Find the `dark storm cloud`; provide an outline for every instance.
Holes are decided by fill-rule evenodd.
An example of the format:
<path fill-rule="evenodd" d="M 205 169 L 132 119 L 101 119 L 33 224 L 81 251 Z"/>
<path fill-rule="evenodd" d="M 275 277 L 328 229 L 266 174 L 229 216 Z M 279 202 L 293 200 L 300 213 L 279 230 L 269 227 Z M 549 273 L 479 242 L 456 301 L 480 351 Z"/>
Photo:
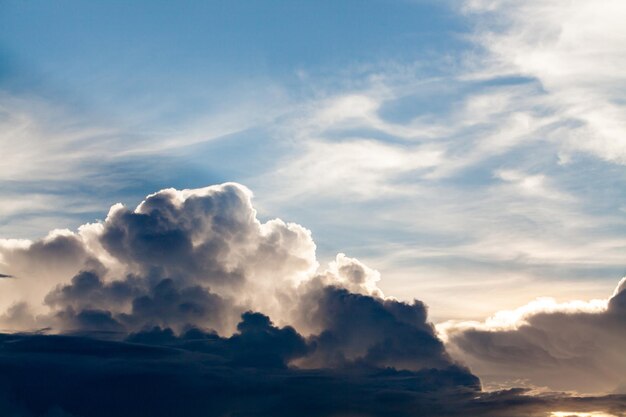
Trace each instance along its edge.
<path fill-rule="evenodd" d="M 198 285 L 184 287 L 178 286 L 174 280 L 139 277 L 130 275 L 123 280 L 104 283 L 95 271 L 83 271 L 74 277 L 69 285 L 59 286 L 46 297 L 45 302 L 56 311 L 49 319 L 58 328 L 65 330 L 83 330 L 92 331 L 117 329 L 125 331 L 154 326 L 172 327 L 179 329 L 199 323 L 206 325 L 220 323 L 224 311 L 233 309 L 219 296 Z M 126 305 L 130 306 L 128 312 L 120 312 L 119 308 Z"/>
<path fill-rule="evenodd" d="M 0 273 L 0 279 L 3 278 L 13 278 L 13 276 L 12 275 L 4 274 Z"/>
<path fill-rule="evenodd" d="M 604 309 L 597 311 L 545 311 L 537 310 L 524 319 L 524 323 L 513 329 L 489 329 L 472 327 L 450 332 L 450 347 L 459 350 L 463 358 L 469 362 L 473 369 L 480 370 L 481 374 L 489 375 L 496 381 L 512 375 L 539 386 L 543 384 L 563 390 L 576 390 L 582 392 L 603 392 L 622 391 L 626 385 L 626 303 L 625 279 L 620 284 Z"/>
<path fill-rule="evenodd" d="M 405 416 L 544 417 L 552 410 L 569 410 L 578 411 L 605 410 L 619 415 L 626 408 L 626 398 L 622 396 L 579 398 L 555 394 L 533 397 L 521 389 L 492 393 L 480 393 L 477 379 L 458 367 L 409 371 L 361 366 L 330 369 L 298 369 L 286 366 L 290 359 L 307 354 L 311 346 L 291 328 L 277 328 L 264 316 L 257 313 L 245 313 L 236 334 L 228 338 L 194 329 L 177 336 L 170 330 L 156 329 L 131 335 L 124 341 L 107 341 L 84 337 L 13 334 L 0 336 L 0 407 L 12 417 L 67 415 L 82 417 L 241 416 Z"/>
<path fill-rule="evenodd" d="M 301 320 L 321 330 L 310 336 L 311 347 L 306 355 L 298 355 L 298 365 L 307 368 L 349 367 L 353 365 L 418 370 L 425 368 L 447 368 L 454 365 L 427 319 L 427 313 L 424 304 L 416 300 L 411 304 L 353 293 L 343 288 L 324 285 L 315 279 L 302 297 L 299 309 Z M 201 324 L 218 323 L 224 312 L 231 312 L 235 307 L 220 297 L 199 286 L 181 288 L 171 279 L 156 281 L 128 276 L 126 280 L 104 283 L 95 272 L 83 271 L 74 277 L 69 285 L 58 287 L 46 297 L 46 303 L 57 311 L 49 319 L 49 324 L 54 328 L 70 331 L 119 331 L 126 332 L 155 326 L 180 330 Z M 244 314 L 244 321 L 238 324 L 237 330 L 255 329 L 252 324 L 261 320 L 257 316 Z M 130 303 L 129 312 L 117 312 L 115 307 Z"/>
<path fill-rule="evenodd" d="M 142 294 L 142 282 L 137 278 L 133 276 L 127 276 L 125 280 L 121 280 L 110 283 L 104 283 L 101 279 L 97 271 L 82 271 L 73 277 L 70 284 L 57 287 L 46 296 L 45 303 L 51 307 L 62 306 L 66 306 L 75 308 L 88 307 L 94 308 L 97 307 L 104 308 L 122 304 Z"/>
<path fill-rule="evenodd" d="M 426 322 L 427 315 L 425 306 L 419 301 L 408 304 L 392 300 L 384 300 L 374 297 L 351 293 L 345 289 L 334 287 L 324 287 L 317 292 L 313 291 L 304 298 L 309 307 L 307 311 L 311 320 L 324 330 L 313 338 L 317 348 L 315 354 L 304 362 L 324 366 L 336 366 L 348 363 L 364 363 L 374 366 L 416 370 L 426 367 L 445 367 L 451 365 L 451 360 L 446 353 L 442 343 L 435 334 L 432 325 Z"/>
<path fill-rule="evenodd" d="M 125 341 L 107 341 L 83 337 L 32 335 L 4 335 L 0 337 L 0 386 L 5 387 L 5 398 L 11 398 L 16 409 L 22 409 L 28 415 L 40 415 L 56 408 L 78 416 L 211 416 L 234 415 L 266 416 L 387 415 L 408 415 L 418 411 L 428 416 L 445 409 L 453 410 L 480 390 L 478 379 L 462 368 L 451 365 L 444 369 L 424 369 L 420 371 L 399 371 L 394 369 L 359 366 L 302 370 L 287 366 L 289 362 L 316 349 L 316 344 L 307 340 L 290 327 L 276 328 L 266 315 L 249 312 L 243 314 L 236 333 L 229 338 L 192 328 L 178 337 L 169 329 L 158 328 L 129 335 Z"/>
<path fill-rule="evenodd" d="M 242 320 L 237 326 L 238 332 L 228 338 L 223 338 L 215 333 L 209 333 L 196 329 L 191 329 L 178 337 L 169 329 L 163 329 L 156 327 L 151 330 L 129 335 L 126 341 L 159 346 L 164 346 L 209 354 L 219 359 L 220 363 L 236 366 L 263 368 L 287 368 L 288 363 L 293 359 L 304 356 L 309 352 L 310 348 L 305 339 L 291 327 L 278 328 L 273 325 L 268 317 L 259 313 L 247 312 L 242 315 Z"/>

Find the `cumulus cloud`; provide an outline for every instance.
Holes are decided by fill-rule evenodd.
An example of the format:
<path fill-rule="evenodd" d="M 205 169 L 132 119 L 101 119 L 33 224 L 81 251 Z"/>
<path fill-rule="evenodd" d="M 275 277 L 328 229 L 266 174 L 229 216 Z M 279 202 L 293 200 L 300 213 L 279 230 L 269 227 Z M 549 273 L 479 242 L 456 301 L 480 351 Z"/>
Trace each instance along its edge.
<path fill-rule="evenodd" d="M 58 230 L 35 242 L 4 240 L 0 246 L 2 268 L 20 278 L 6 283 L 12 302 L 0 318 L 3 328 L 15 331 L 43 331 L 74 336 L 5 334 L 0 341 L 7 355 L 0 359 L 3 392 L 14 399 L 11 403 L 27 416 L 58 409 L 73 415 L 165 415 L 175 406 L 179 413 L 282 415 L 283 400 L 294 410 L 308 390 L 320 390 L 323 395 L 354 377 L 365 382 L 350 385 L 347 399 L 334 398 L 311 408 L 311 415 L 367 410 L 356 399 L 363 392 L 372 391 L 387 378 L 392 386 L 409 377 L 415 386 L 405 395 L 421 397 L 424 391 L 472 393 L 479 391 L 480 380 L 449 357 L 428 321 L 425 306 L 419 301 L 407 304 L 385 297 L 377 286 L 380 273 L 341 253 L 325 270 L 319 272 L 311 233 L 303 227 L 276 219 L 261 224 L 252 205 L 250 191 L 235 183 L 194 190 L 164 190 L 149 196 L 133 210 L 114 204 L 103 222 L 84 225 L 76 232 Z M 139 412 L 137 398 L 175 385 L 165 398 L 179 397 L 175 402 L 142 402 Z M 141 387 L 132 398 L 108 388 L 124 374 L 124 387 L 136 384 Z M 293 384 L 297 388 L 287 395 L 272 394 L 265 402 L 265 392 L 286 389 Z M 93 407 L 103 400 L 98 391 L 122 398 Z M 93 366 L 102 359 L 113 367 L 102 373 Z M 47 391 L 45 396 L 24 398 L 26 390 Z M 34 373 L 49 375 L 31 386 Z M 66 378 L 72 386 L 54 390 Z M 245 395 L 247 406 L 237 399 L 252 389 Z M 181 398 L 189 398 L 189 405 L 181 404 Z M 147 379 L 146 369 L 155 370 Z M 83 384 L 95 388 L 84 391 Z M 80 395 L 62 394 L 81 391 Z"/>
<path fill-rule="evenodd" d="M 288 224 L 276 219 L 261 224 L 250 202 L 251 192 L 235 183 L 195 190 L 164 190 L 149 196 L 134 211 L 119 205 L 113 206 L 104 222 L 84 225 L 76 233 L 69 231 L 56 231 L 35 242 L 6 240 L 0 242 L 0 257 L 4 270 L 20 278 L 5 287 L 3 302 L 5 306 L 16 301 L 28 302 L 44 328 L 62 320 L 65 330 L 83 310 L 106 310 L 112 319 L 127 329 L 135 329 L 147 325 L 160 325 L 177 329 L 187 323 L 226 332 L 233 331 L 240 313 L 249 308 L 270 313 L 280 321 L 285 320 L 296 296 L 297 285 L 303 280 L 312 276 L 318 267 L 315 257 L 315 246 L 309 231 L 296 224 Z"/>
<path fill-rule="evenodd" d="M 6 288 L 13 301 L 0 318 L 3 329 L 27 332 L 46 327 L 53 332 L 108 332 L 126 334 L 156 327 L 180 334 L 192 327 L 226 336 L 265 322 L 256 315 L 246 315 L 246 310 L 265 314 L 280 325 L 290 325 L 307 339 L 307 346 L 295 360 L 304 368 L 364 366 L 387 367 L 417 371 L 427 368 L 446 369 L 455 365 L 427 320 L 426 308 L 419 300 L 409 304 L 386 298 L 377 285 L 381 274 L 357 260 L 340 253 L 324 270 L 319 270 L 312 234 L 301 226 L 276 219 L 261 224 L 251 203 L 251 192 L 239 184 L 230 183 L 196 190 L 166 190 L 150 195 L 133 211 L 119 204 L 112 206 L 104 222 L 84 225 L 76 232 L 56 231 L 36 242 L 3 241 L 0 247 L 3 269 L 21 277 Z M 29 297 L 22 298 L 19 290 L 29 290 Z M 460 373 L 472 375 L 460 367 Z"/>
<path fill-rule="evenodd" d="M 550 299 L 541 299 L 517 310 L 499 313 L 484 323 L 468 322 L 450 322 L 438 326 L 448 339 L 448 347 L 455 356 L 462 359 L 489 384 L 496 385 L 500 384 L 525 383 L 532 386 L 589 393 L 600 392 L 621 392 L 626 381 L 626 359 L 623 353 L 626 348 L 626 296 L 625 285 L 626 279 L 622 279 L 612 296 L 607 300 L 596 300 L 589 302 L 558 303 Z"/>
<path fill-rule="evenodd" d="M 426 320 L 426 310 L 423 304 L 418 301 L 408 304 L 392 300 L 384 300 L 358 294 L 334 287 L 326 287 L 318 291 L 311 291 L 304 299 L 305 313 L 312 322 L 318 325 L 322 332 L 311 338 L 316 350 L 308 357 L 304 359 L 303 364 L 308 367 L 339 366 L 362 363 L 382 367 L 417 370 L 430 367 L 445 368 L 452 363 L 441 342 L 435 335 L 434 329 Z"/>
<path fill-rule="evenodd" d="M 522 390 L 482 393 L 480 379 L 450 356 L 427 317 L 427 308 L 421 301 L 403 302 L 384 295 L 377 285 L 381 275 L 358 260 L 339 253 L 326 269 L 319 268 L 311 233 L 301 226 L 276 219 L 261 223 L 257 218 L 248 188 L 230 183 L 193 190 L 163 190 L 149 196 L 133 210 L 114 204 L 103 222 L 84 225 L 76 231 L 58 230 L 37 241 L 0 240 L 1 270 L 17 278 L 0 282 L 9 297 L 0 318 L 5 334 L 0 334 L 0 407 L 15 416 L 91 416 L 240 415 L 271 416 L 292 415 L 392 415 L 457 416 L 542 415 L 555 404 L 566 404 L 573 410 L 624 408 L 624 397 L 596 398 L 589 404 L 579 405 L 576 398 L 555 394 L 549 401 L 532 397 Z M 617 297 L 609 303 L 609 309 L 624 310 Z"/>
<path fill-rule="evenodd" d="M 393 368 L 415 371 L 426 369 L 453 369 L 478 384 L 476 378 L 451 360 L 427 319 L 426 307 L 418 301 L 409 304 L 386 298 L 377 286 L 381 274 L 356 260 L 341 253 L 320 273 L 310 232 L 300 226 L 275 220 L 262 223 L 257 220 L 249 190 L 235 183 L 195 190 L 164 190 L 149 196 L 133 211 L 119 205 L 113 206 L 104 222 L 82 226 L 77 233 L 55 231 L 42 240 L 18 245 L 5 243 L 2 251 L 4 267 L 22 277 L 14 286 L 40 286 L 39 294 L 44 294 L 38 307 L 14 294 L 16 302 L 0 317 L 4 329 L 23 330 L 50 328 L 52 332 L 104 332 L 126 334 L 152 328 L 163 328 L 178 335 L 192 327 L 226 336 L 242 331 L 231 343 L 244 343 L 246 335 L 261 335 L 255 329 L 269 326 L 269 317 L 244 312 L 253 311 L 269 315 L 277 323 L 295 326 L 289 330 L 292 340 L 284 346 L 301 344 L 292 360 L 305 369 L 358 367 Z M 247 354 L 262 354 L 264 339 L 253 336 Z"/>

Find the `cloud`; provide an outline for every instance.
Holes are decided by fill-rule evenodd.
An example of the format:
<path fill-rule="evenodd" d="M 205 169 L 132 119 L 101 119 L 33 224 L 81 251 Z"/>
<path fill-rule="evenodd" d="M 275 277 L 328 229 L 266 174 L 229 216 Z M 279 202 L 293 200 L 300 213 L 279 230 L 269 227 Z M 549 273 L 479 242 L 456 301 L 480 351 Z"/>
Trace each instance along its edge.
<path fill-rule="evenodd" d="M 300 363 L 305 367 L 344 366 L 348 364 L 365 364 L 372 366 L 416 370 L 432 367 L 437 368 L 445 368 L 452 363 L 443 346 L 436 336 L 433 328 L 426 320 L 426 310 L 424 305 L 418 301 L 408 304 L 392 300 L 384 300 L 358 294 L 334 287 L 327 287 L 308 293 L 303 300 L 304 311 L 307 316 L 321 331 L 311 339 L 317 349 Z"/>
<path fill-rule="evenodd" d="M 18 334 L 0 336 L 2 385 L 15 406 L 34 414 L 57 408 L 73 415 L 167 415 L 173 406 L 184 415 L 221 415 L 225 413 L 288 414 L 305 402 L 304 393 L 311 391 L 320 403 L 311 405 L 311 415 L 370 411 L 380 415 L 384 404 L 397 396 L 405 402 L 421 404 L 432 395 L 462 399 L 481 388 L 478 378 L 450 359 L 427 319 L 426 308 L 419 300 L 409 304 L 385 298 L 376 284 L 381 275 L 355 259 L 339 254 L 326 270 L 319 273 L 311 233 L 300 226 L 276 220 L 260 223 L 252 206 L 250 191 L 237 184 L 231 183 L 194 190 L 164 190 L 148 196 L 134 211 L 114 204 L 104 222 L 81 226 L 77 232 L 55 231 L 39 241 L 2 241 L 2 268 L 18 274 L 26 283 L 8 289 L 39 287 L 39 305 L 12 292 L 14 304 L 0 317 L 3 327 L 24 331 L 44 328 L 58 336 Z M 355 378 L 363 382 L 348 382 L 347 397 L 322 399 L 334 389 Z M 369 391 L 389 398 L 362 405 L 356 398 Z M 27 390 L 45 388 L 43 397 L 23 397 Z M 177 398 L 176 402 L 147 401 L 148 393 L 164 398 Z M 48 376 L 33 385 L 33 376 L 40 371 Z M 135 386 L 134 395 L 123 394 L 122 387 Z M 413 388 L 400 388 L 408 377 Z M 104 398 L 120 397 L 115 401 L 102 403 Z M 33 359 L 21 362 L 14 354 Z M 271 320 L 289 324 L 278 328 Z M 65 378 L 71 382 L 56 391 Z M 123 384 L 113 383 L 125 374 Z M 101 369 L 102 361 L 111 363 Z"/>
<path fill-rule="evenodd" d="M 540 82 L 545 92 L 540 99 L 558 115 L 560 128 L 550 134 L 552 140 L 559 141 L 563 155 L 582 152 L 622 165 L 626 162 L 626 143 L 623 138 L 626 127 L 623 122 L 624 106 L 620 96 L 626 82 L 622 69 L 626 59 L 626 54 L 621 46 L 626 38 L 626 32 L 621 24 L 626 14 L 624 3 L 618 0 L 605 1 L 600 5 L 584 0 L 534 0 L 521 3 L 507 0 L 499 1 L 480 1 L 472 0 L 464 2 L 466 10 L 477 23 L 478 31 L 474 38 L 486 49 L 487 56 L 482 59 L 480 72 L 489 76 L 496 74 L 532 77 Z"/>
<path fill-rule="evenodd" d="M 177 337 L 171 330 L 158 328 L 129 335 L 126 340 L 114 341 L 82 336 L 29 335 L 25 334 L 0 335 L 0 408 L 14 417 L 57 416 L 93 417 L 108 416 L 213 416 L 234 415 L 257 416 L 389 416 L 425 416 L 544 417 L 552 410 L 569 410 L 581 412 L 602 410 L 620 417 L 626 405 L 625 396 L 587 397 L 571 397 L 560 394 L 532 396 L 522 389 L 484 393 L 477 390 L 475 377 L 458 367 L 413 371 L 360 367 L 345 368 L 301 369 L 285 366 L 287 360 L 307 353 L 308 345 L 292 328 L 276 328 L 265 315 L 245 313 L 234 336 L 225 337 L 191 328 Z"/>
<path fill-rule="evenodd" d="M 80 238 L 68 230 L 54 230 L 44 238 L 34 242 L 25 240 L 5 239 L 0 239 L 0 262 L 4 272 L 17 278 L 3 284 L 4 289 L 0 294 L 0 305 L 3 309 L 17 300 L 32 303 L 36 311 L 41 311 L 35 307 L 41 304 L 42 299 L 54 285 L 72 276 L 81 268 L 97 261 L 89 256 Z"/>
<path fill-rule="evenodd" d="M 258 192 L 257 206 L 263 217 L 277 213 L 315 229 L 325 259 L 342 250 L 372 262 L 389 264 L 384 286 L 388 293 L 422 293 L 434 281 L 440 286 L 446 281 L 445 295 L 462 296 L 456 277 L 467 273 L 476 277 L 475 308 L 460 313 L 472 317 L 484 316 L 506 305 L 492 306 L 479 288 L 488 281 L 528 283 L 524 291 L 508 291 L 508 284 L 498 286 L 507 297 L 534 298 L 570 276 L 589 277 L 576 283 L 577 296 L 592 287 L 596 298 L 610 285 L 607 278 L 623 268 L 623 196 L 613 190 L 624 189 L 618 168 L 597 153 L 575 150 L 594 142 L 582 117 L 569 112 L 570 104 L 556 92 L 577 85 L 599 90 L 602 80 L 587 67 L 588 79 L 549 87 L 539 72 L 522 70 L 511 62 L 516 49 L 497 51 L 491 47 L 504 38 L 521 36 L 521 45 L 538 30 L 525 29 L 535 18 L 547 20 L 546 48 L 558 35 L 559 4 L 545 14 L 534 12 L 543 2 L 526 2 L 528 9 L 509 2 L 482 2 L 491 12 L 466 14 L 468 28 L 479 20 L 474 38 L 488 53 L 475 55 L 477 66 L 445 47 L 426 67 L 420 62 L 404 65 L 392 62 L 336 73 L 311 73 L 304 86 L 289 84 L 294 100 L 260 100 L 263 107 L 243 104 L 238 94 L 227 100 L 246 111 L 212 115 L 206 124 L 168 113 L 166 129 L 157 120 L 160 109 L 132 113 L 132 123 L 116 120 L 93 120 L 72 109 L 54 112 L 59 103 L 17 103 L 7 96 L 6 132 L 26 132 L 22 135 L 6 135 L 7 152 L 17 156 L 18 167 L 2 171 L 17 175 L 4 181 L 0 228 L 4 236 L 39 236 L 53 224 L 72 228 L 99 215 L 99 209 L 84 201 L 110 201 L 99 193 L 127 202 L 139 199 L 147 192 L 173 183 L 190 185 L 229 178 L 246 183 Z M 439 317 L 451 318 L 457 311 L 428 292 L 428 302 Z M 618 72 L 614 88 L 590 107 L 600 110 L 621 89 Z M 593 65 L 614 61 L 621 51 L 612 46 L 602 60 L 586 60 Z M 381 250 L 386 243 L 409 255 L 395 263 L 396 253 Z M 583 68 L 550 58 L 545 67 Z M 567 19 L 582 2 L 566 3 Z M 202 146 L 179 147 L 221 137 Z M 238 129 L 256 126 L 254 130 L 232 136 Z M 594 124 L 612 131 L 613 124 Z M 57 177 L 65 187 L 47 181 Z M 497 269 L 498 278 L 483 273 Z M 499 19 L 516 24 L 498 26 Z M 613 31 L 594 37 L 612 37 Z M 16 178 L 23 182 L 6 186 Z M 619 99 L 608 103 L 618 107 Z M 249 91 L 264 91 L 256 86 Z"/>
<path fill-rule="evenodd" d="M 513 170 L 499 170 L 495 172 L 495 176 L 506 183 L 512 184 L 518 193 L 532 197 L 538 197 L 548 199 L 567 199 L 568 197 L 559 191 L 552 188 L 548 183 L 546 176 L 541 174 L 537 175 L 525 175 L 524 173 Z"/>
<path fill-rule="evenodd" d="M 150 195 L 132 211 L 120 204 L 114 205 L 103 222 L 82 225 L 77 232 L 57 229 L 38 241 L 0 241 L 1 269 L 21 278 L 1 282 L 9 297 L 0 324 L 12 333 L 0 334 L 0 406 L 21 417 L 50 415 L 84 417 L 98 416 L 233 415 L 393 415 L 456 416 L 544 415 L 550 408 L 564 403 L 568 410 L 606 410 L 623 407 L 623 397 L 598 397 L 581 406 L 577 398 L 554 393 L 549 401 L 520 390 L 482 393 L 480 380 L 469 369 L 454 360 L 428 320 L 426 306 L 420 301 L 404 302 L 385 296 L 378 286 L 380 274 L 358 260 L 339 253 L 326 269 L 319 268 L 311 233 L 299 225 L 275 219 L 260 223 L 251 202 L 252 193 L 240 184 L 230 183 L 192 190 L 166 189 Z M 622 309 L 621 304 L 612 300 L 609 308 Z"/>
<path fill-rule="evenodd" d="M 113 206 L 104 222 L 84 225 L 77 232 L 57 231 L 38 241 L 2 241 L 0 248 L 3 266 L 13 275 L 24 277 L 7 287 L 5 306 L 16 299 L 29 302 L 43 321 L 66 317 L 68 326 L 79 310 L 109 309 L 111 314 L 130 328 L 151 324 L 177 328 L 178 313 L 182 324 L 201 325 L 223 331 L 233 330 L 238 316 L 248 307 L 269 312 L 281 318 L 287 315 L 284 298 L 294 297 L 297 284 L 316 270 L 315 247 L 309 231 L 295 224 L 287 224 L 277 219 L 260 224 L 250 202 L 251 193 L 240 185 L 227 184 L 198 190 L 165 190 L 149 196 L 133 212 L 120 205 Z"/>
<path fill-rule="evenodd" d="M 250 315 L 241 322 L 241 332 L 227 339 L 195 330 L 177 337 L 166 331 L 158 330 L 130 336 L 127 342 L 110 342 L 81 337 L 4 335 L 2 343 L 4 348 L 0 358 L 3 382 L 9 381 L 9 394 L 17 404 L 34 414 L 55 407 L 78 416 L 133 415 L 163 416 L 172 414 L 214 416 L 232 413 L 239 415 L 291 415 L 295 412 L 313 416 L 337 414 L 354 414 L 383 415 L 391 409 L 407 416 L 412 406 L 419 405 L 431 416 L 435 408 L 428 402 L 444 396 L 457 403 L 465 400 L 474 389 L 467 385 L 464 392 L 446 394 L 444 390 L 461 387 L 456 371 L 424 371 L 420 373 L 374 370 L 369 371 L 297 370 L 284 367 L 281 360 L 301 352 L 304 343 L 290 329 L 275 329 L 262 317 Z M 31 363 L 14 359 L 25 353 L 38 361 Z M 425 384 L 432 392 L 426 393 L 418 384 Z M 32 379 L 41 371 L 41 378 Z"/>
<path fill-rule="evenodd" d="M 372 76 L 372 81 L 350 91 L 336 91 L 280 121 L 278 137 L 293 146 L 284 148 L 274 171 L 245 180 L 259 193 L 259 205 L 264 213 L 279 211 L 313 228 L 327 253 L 345 250 L 378 265 L 385 264 L 387 278 L 382 285 L 388 294 L 422 293 L 439 319 L 458 317 L 485 317 L 500 309 L 510 308 L 509 299 L 518 305 L 560 287 L 562 281 L 576 276 L 577 280 L 568 290 L 567 297 L 600 296 L 613 284 L 608 279 L 623 271 L 624 220 L 620 210 L 623 206 L 619 168 L 598 155 L 573 150 L 568 143 L 582 122 L 562 113 L 562 106 L 536 77 L 498 67 L 489 53 L 476 55 L 477 67 L 467 60 L 441 78 L 415 70 L 404 78 L 382 71 Z M 472 284 L 473 302 L 463 309 L 449 299 L 463 296 Z M 481 19 L 480 34 L 496 24 L 486 16 L 469 14 L 470 19 Z M 502 296 L 495 300 L 482 288 L 493 284 Z M 459 285 L 459 276 L 472 276 Z"/>
<path fill-rule="evenodd" d="M 435 145 L 400 145 L 386 143 L 368 138 L 355 137 L 344 140 L 308 140 L 301 156 L 279 168 L 269 176 L 273 182 L 281 185 L 282 198 L 297 198 L 322 193 L 326 196 L 334 194 L 338 198 L 349 196 L 359 199 L 367 200 L 385 195 L 406 194 L 408 191 L 396 185 L 394 180 L 402 175 L 412 174 L 421 175 L 430 171 L 443 162 L 443 149 Z"/>
<path fill-rule="evenodd" d="M 484 377 L 485 383 L 494 385 L 525 382 L 531 386 L 547 386 L 553 389 L 590 393 L 620 391 L 624 385 L 626 372 L 626 362 L 623 352 L 626 347 L 626 292 L 623 287 L 626 279 L 622 279 L 614 293 L 608 300 L 598 300 L 587 302 L 558 303 L 551 299 L 541 299 L 517 310 L 499 313 L 484 323 L 468 322 L 450 322 L 438 326 L 448 339 L 448 347 L 454 356 L 469 364 L 473 370 Z"/>
<path fill-rule="evenodd" d="M 54 332 L 113 332 L 125 334 L 155 327 L 170 329 L 177 335 L 191 327 L 214 331 L 223 336 L 246 329 L 254 322 L 264 322 L 257 316 L 245 316 L 246 311 L 262 312 L 281 325 L 290 325 L 308 338 L 307 354 L 298 358 L 299 365 L 308 368 L 359 366 L 390 367 L 416 371 L 427 368 L 445 369 L 454 365 L 427 319 L 426 307 L 418 301 L 408 304 L 385 297 L 377 285 L 381 274 L 355 259 L 340 253 L 326 270 L 318 271 L 314 242 L 309 231 L 298 225 L 275 219 L 262 223 L 257 220 L 249 189 L 237 184 L 228 183 L 196 190 L 167 189 L 150 195 L 132 211 L 119 204 L 111 208 L 104 222 L 84 225 L 77 232 L 55 231 L 36 242 L 4 241 L 0 249 L 4 269 L 23 277 L 6 288 L 12 303 L 1 318 L 3 328 L 23 332 L 49 327 Z M 20 289 L 28 290 L 29 297 L 20 297 Z M 245 320 L 237 326 L 242 313 Z"/>

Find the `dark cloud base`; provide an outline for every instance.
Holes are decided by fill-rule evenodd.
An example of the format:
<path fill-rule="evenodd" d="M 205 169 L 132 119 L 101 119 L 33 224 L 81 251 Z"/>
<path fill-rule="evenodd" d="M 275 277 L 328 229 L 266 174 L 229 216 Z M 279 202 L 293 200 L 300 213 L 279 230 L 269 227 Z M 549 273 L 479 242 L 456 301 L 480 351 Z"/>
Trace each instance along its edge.
<path fill-rule="evenodd" d="M 407 371 L 376 367 L 364 358 L 329 369 L 298 369 L 288 366 L 289 361 L 312 354 L 323 345 L 317 337 L 305 339 L 291 327 L 276 328 L 265 314 L 245 312 L 234 336 L 226 337 L 192 328 L 177 337 L 172 330 L 157 328 L 124 336 L 119 333 L 103 333 L 88 335 L 5 334 L 0 337 L 0 385 L 3 389 L 6 411 L 13 416 L 44 416 L 54 412 L 86 417 L 123 416 L 257 416 L 404 415 L 409 411 L 429 415 L 453 412 L 456 407 L 480 391 L 479 380 L 466 369 L 452 364 L 444 368 Z"/>
<path fill-rule="evenodd" d="M 264 315 L 248 313 L 244 317 L 237 334 L 229 338 L 192 329 L 178 337 L 168 329 L 158 329 L 129 335 L 123 340 L 113 340 L 119 334 L 79 335 L 0 334 L 0 413 L 8 417 L 60 417 L 271 416 L 492 416 L 497 417 L 548 416 L 550 411 L 563 409 L 581 411 L 604 410 L 622 417 L 626 408 L 626 396 L 574 398 L 558 394 L 531 396 L 521 389 L 481 394 L 478 379 L 462 368 L 452 365 L 445 369 L 425 369 L 418 371 L 401 371 L 358 364 L 332 369 L 296 369 L 285 365 L 289 358 L 305 352 L 312 347 L 291 328 L 276 329 Z"/>

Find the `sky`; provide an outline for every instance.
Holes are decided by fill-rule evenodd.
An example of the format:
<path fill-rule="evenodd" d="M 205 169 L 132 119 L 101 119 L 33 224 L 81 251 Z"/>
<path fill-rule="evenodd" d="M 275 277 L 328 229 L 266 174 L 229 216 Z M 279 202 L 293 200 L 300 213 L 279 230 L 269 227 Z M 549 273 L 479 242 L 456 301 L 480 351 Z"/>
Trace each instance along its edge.
<path fill-rule="evenodd" d="M 260 326 L 275 337 L 267 346 L 287 344 L 293 348 L 275 361 L 308 370 L 335 369 L 323 390 L 343 380 L 345 362 L 420 372 L 428 366 L 448 371 L 441 386 L 457 382 L 471 393 L 479 377 L 482 389 L 605 395 L 626 394 L 624 277 L 626 273 L 626 37 L 626 4 L 619 0 L 498 0 L 186 1 L 0 1 L 0 286 L 0 329 L 11 332 L 50 328 L 56 333 L 93 330 L 122 332 L 126 338 L 97 349 L 114 349 L 139 370 L 129 346 L 144 337 L 157 356 L 169 349 L 190 349 L 184 336 L 190 325 L 217 331 L 215 344 L 236 351 L 248 333 Z M 368 330 L 332 344 L 324 335 L 344 332 L 345 322 L 327 318 L 340 313 L 364 315 L 363 330 L 387 317 L 393 335 Z M 582 409 L 575 398 L 553 397 L 581 415 L 618 415 L 618 408 Z M 518 392 L 499 391 L 503 397 L 483 399 L 487 407 L 520 401 Z M 282 368 L 271 376 L 281 381 L 312 378 Z M 455 397 L 450 416 L 480 406 Z M 413 343 L 435 346 L 427 353 L 397 348 Z M 200 353 L 238 364 L 238 359 L 210 349 Z M 67 404 L 76 417 L 92 415 L 81 404 Z M 381 337 L 396 347 L 384 355 L 375 337 Z M 349 393 L 357 398 L 374 387 L 363 383 Z M 201 305 L 202 314 L 180 313 L 187 305 Z M 141 334 L 154 324 L 170 335 Z M 408 326 L 402 309 L 421 317 Z M 314 305 L 324 312 L 310 318 L 305 312 Z M 32 413 L 48 412 L 43 398 Z M 371 348 L 365 354 L 355 347 L 358 341 Z M 344 405 L 341 412 L 362 412 Z M 248 309 L 262 316 L 242 316 Z"/>

